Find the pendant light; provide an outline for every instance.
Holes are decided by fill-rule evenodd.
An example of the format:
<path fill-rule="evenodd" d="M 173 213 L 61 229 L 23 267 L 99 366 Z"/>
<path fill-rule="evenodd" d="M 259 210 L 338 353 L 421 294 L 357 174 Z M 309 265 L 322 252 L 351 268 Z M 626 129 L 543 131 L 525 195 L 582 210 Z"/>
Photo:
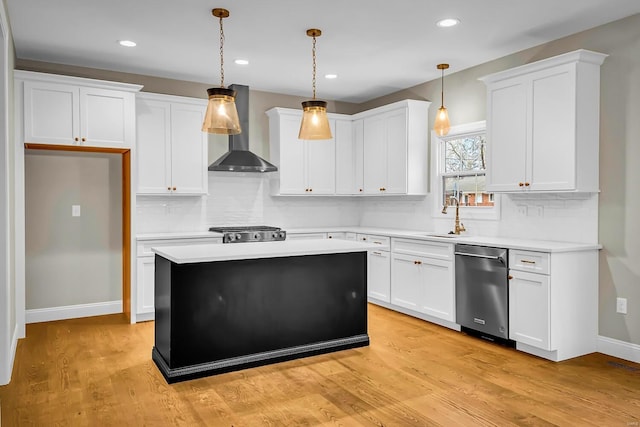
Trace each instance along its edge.
<path fill-rule="evenodd" d="M 233 135 L 241 133 L 241 128 L 235 102 L 236 91 L 224 87 L 224 66 L 223 49 L 224 43 L 223 18 L 229 17 L 229 11 L 221 8 L 216 8 L 212 10 L 213 16 L 219 18 L 220 34 L 220 87 L 216 87 L 207 89 L 208 97 L 208 103 L 204 121 L 201 130 L 208 133 Z"/>
<path fill-rule="evenodd" d="M 321 30 L 317 29 L 308 29 L 306 32 L 307 36 L 313 37 L 312 59 L 313 57 L 313 76 L 312 80 L 313 98 L 314 99 L 302 102 L 303 114 L 301 125 L 298 138 L 305 140 L 323 140 L 332 138 L 331 132 L 327 115 L 327 102 L 316 99 L 316 37 L 321 36 Z"/>
<path fill-rule="evenodd" d="M 447 135 L 450 129 L 450 125 L 448 113 L 447 109 L 444 106 L 444 70 L 449 68 L 449 64 L 438 64 L 436 69 L 442 70 L 441 87 L 441 105 L 437 112 L 437 113 L 434 125 L 434 130 L 438 136 L 443 136 Z"/>

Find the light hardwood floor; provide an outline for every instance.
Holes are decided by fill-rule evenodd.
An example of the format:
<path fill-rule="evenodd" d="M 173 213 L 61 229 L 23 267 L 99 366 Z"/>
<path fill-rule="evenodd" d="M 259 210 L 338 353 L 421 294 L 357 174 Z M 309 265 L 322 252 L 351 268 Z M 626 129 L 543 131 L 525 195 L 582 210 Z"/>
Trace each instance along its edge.
<path fill-rule="evenodd" d="M 27 338 L 19 342 L 12 382 L 0 389 L 2 426 L 219 426 L 416 426 L 420 425 L 465 426 L 553 425 L 562 426 L 640 426 L 640 365 L 599 354 L 594 354 L 559 363 L 550 362 L 375 306 L 369 305 L 370 346 L 168 385 L 151 360 L 153 341 L 153 322 L 128 325 L 122 316 L 107 316 L 27 325 Z"/>

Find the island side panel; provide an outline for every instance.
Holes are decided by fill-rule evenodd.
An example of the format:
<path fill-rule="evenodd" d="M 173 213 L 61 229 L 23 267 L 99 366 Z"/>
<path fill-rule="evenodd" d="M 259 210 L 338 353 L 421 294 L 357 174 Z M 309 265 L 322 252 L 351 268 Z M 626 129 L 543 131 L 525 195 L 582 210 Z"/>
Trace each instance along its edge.
<path fill-rule="evenodd" d="M 171 359 L 164 358 L 172 369 L 270 351 L 367 334 L 366 267 L 366 252 L 226 261 L 186 264 L 173 264 L 171 270 Z"/>
<path fill-rule="evenodd" d="M 155 316 L 154 326 L 155 334 L 155 348 L 168 364 L 171 359 L 171 286 L 172 282 L 171 278 L 172 262 L 158 255 L 155 255 L 155 273 L 154 294 Z"/>

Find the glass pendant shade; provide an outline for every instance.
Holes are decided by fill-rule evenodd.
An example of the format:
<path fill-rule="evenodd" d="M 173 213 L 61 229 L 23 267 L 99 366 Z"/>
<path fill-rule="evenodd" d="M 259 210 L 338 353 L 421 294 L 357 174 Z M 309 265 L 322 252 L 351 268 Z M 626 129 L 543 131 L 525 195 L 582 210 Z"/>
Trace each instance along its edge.
<path fill-rule="evenodd" d="M 447 109 L 442 105 L 438 110 L 435 121 L 434 126 L 434 130 L 438 136 L 443 136 L 447 135 L 450 129 L 450 123 Z"/>
<path fill-rule="evenodd" d="M 327 104 L 325 101 L 315 100 L 302 102 L 303 110 L 303 115 L 298 138 L 304 140 L 324 140 L 332 138 L 330 127 L 327 115 Z"/>
<path fill-rule="evenodd" d="M 233 135 L 241 133 L 241 128 L 235 102 L 236 92 L 232 90 L 221 87 L 222 88 L 211 88 L 207 89 L 208 97 L 208 103 L 202 128 L 202 131 L 209 133 Z"/>

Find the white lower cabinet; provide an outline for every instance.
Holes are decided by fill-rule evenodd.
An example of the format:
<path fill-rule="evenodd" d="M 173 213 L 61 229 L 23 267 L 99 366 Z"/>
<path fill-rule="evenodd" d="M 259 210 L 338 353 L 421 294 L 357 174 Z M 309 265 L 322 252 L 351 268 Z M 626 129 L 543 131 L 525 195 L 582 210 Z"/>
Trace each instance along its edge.
<path fill-rule="evenodd" d="M 391 279 L 391 304 L 405 308 L 440 319 L 455 322 L 455 299 L 453 253 L 453 244 L 430 242 L 406 239 L 392 239 Z"/>
<path fill-rule="evenodd" d="M 597 351 L 598 321 L 598 250 L 568 252 L 553 252 L 549 253 L 511 249 L 509 253 L 509 337 L 516 342 L 517 349 L 554 361 L 559 361 L 591 353 Z"/>
<path fill-rule="evenodd" d="M 388 251 L 378 250 L 368 251 L 367 276 L 368 297 L 371 298 L 388 303 L 390 302 L 390 254 Z"/>
<path fill-rule="evenodd" d="M 136 277 L 135 289 L 134 293 L 136 298 L 136 321 L 142 321 L 153 320 L 155 316 L 154 296 L 155 290 L 155 254 L 151 248 L 166 246 L 177 246 L 197 244 L 221 244 L 223 240 L 219 237 L 203 238 L 159 239 L 155 240 L 138 240 L 137 244 Z"/>
<path fill-rule="evenodd" d="M 551 350 L 550 311 L 550 283 L 548 275 L 539 274 L 510 270 L 511 275 L 509 294 L 509 339 L 546 350 Z"/>

